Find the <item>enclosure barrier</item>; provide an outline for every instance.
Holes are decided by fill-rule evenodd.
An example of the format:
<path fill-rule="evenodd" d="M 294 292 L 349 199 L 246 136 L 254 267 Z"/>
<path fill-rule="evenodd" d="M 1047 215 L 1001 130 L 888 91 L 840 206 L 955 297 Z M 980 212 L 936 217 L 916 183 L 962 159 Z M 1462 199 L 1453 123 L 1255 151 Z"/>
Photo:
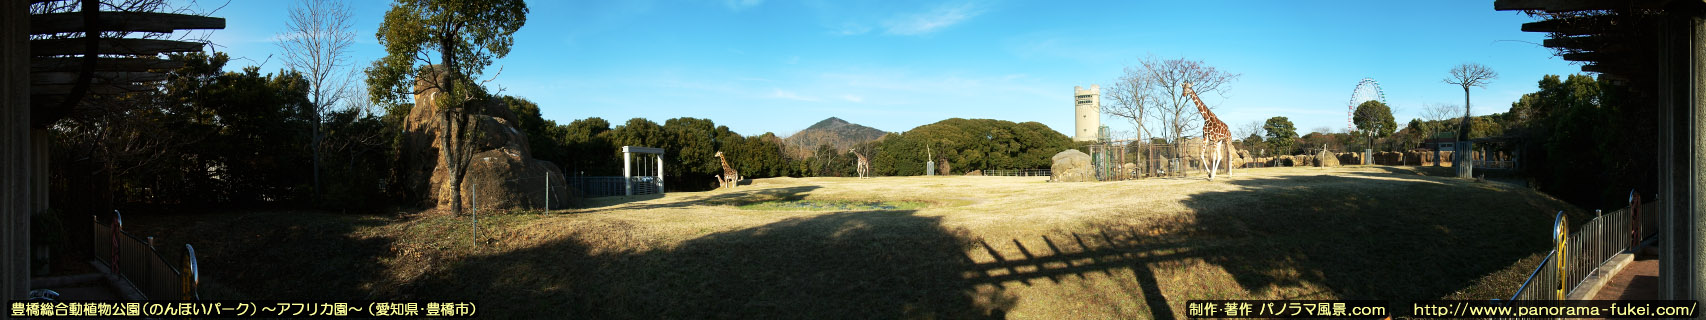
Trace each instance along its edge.
<path fill-rule="evenodd" d="M 1044 176 L 1042 177 L 1052 176 L 1052 169 L 991 169 L 982 171 L 982 175 L 987 176 L 1023 176 L 1027 177 L 1034 176 Z"/>
<path fill-rule="evenodd" d="M 1563 257 L 1559 258 L 1559 249 L 1552 250 L 1522 284 L 1509 300 L 1561 300 L 1561 296 L 1583 285 L 1584 280 L 1606 262 L 1618 254 L 1635 250 L 1639 240 L 1656 236 L 1657 216 L 1650 214 L 1640 214 L 1657 208 L 1657 202 L 1640 203 L 1632 191 L 1631 206 L 1606 214 L 1599 214 L 1562 240 Z M 1563 211 L 1559 211 L 1553 230 L 1565 228 L 1567 224 Z M 1631 232 L 1638 232 L 1639 239 L 1634 239 Z M 1554 246 L 1558 246 L 1557 236 Z"/>
<path fill-rule="evenodd" d="M 567 178 L 567 186 L 581 192 L 584 197 L 625 196 L 630 179 L 632 183 L 634 195 L 658 194 L 663 193 L 658 183 L 654 183 L 654 177 L 646 176 L 626 177 L 616 176 L 576 176 Z"/>
<path fill-rule="evenodd" d="M 123 281 L 127 282 L 140 291 L 144 298 L 162 300 L 199 300 L 199 269 L 192 246 L 185 244 L 184 251 L 179 264 L 175 265 L 156 249 L 154 237 L 140 238 L 123 230 L 122 215 L 115 209 L 111 224 L 102 224 L 97 216 L 92 215 L 93 227 L 93 241 L 97 260 L 105 265 Z"/>

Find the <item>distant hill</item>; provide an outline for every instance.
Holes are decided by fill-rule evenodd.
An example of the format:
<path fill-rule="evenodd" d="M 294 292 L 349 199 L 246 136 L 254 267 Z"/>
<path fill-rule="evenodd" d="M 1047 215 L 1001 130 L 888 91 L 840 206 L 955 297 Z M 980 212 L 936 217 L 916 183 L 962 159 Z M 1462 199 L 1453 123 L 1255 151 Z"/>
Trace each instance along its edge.
<path fill-rule="evenodd" d="M 815 150 L 820 145 L 829 144 L 837 150 L 845 150 L 858 144 L 879 139 L 886 135 L 885 131 L 857 124 L 850 123 L 836 117 L 830 117 L 788 137 L 783 139 L 787 146 L 808 151 Z"/>

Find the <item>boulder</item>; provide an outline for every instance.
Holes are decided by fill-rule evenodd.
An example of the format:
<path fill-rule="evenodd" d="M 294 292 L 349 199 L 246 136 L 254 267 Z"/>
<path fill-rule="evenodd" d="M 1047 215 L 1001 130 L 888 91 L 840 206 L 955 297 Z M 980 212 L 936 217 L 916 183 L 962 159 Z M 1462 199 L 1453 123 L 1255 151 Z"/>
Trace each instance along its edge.
<path fill-rule="evenodd" d="M 451 143 L 442 135 L 448 126 L 440 109 L 442 97 L 437 89 L 428 87 L 426 80 L 416 82 L 415 104 L 404 122 L 401 161 L 405 167 L 400 182 L 406 194 L 443 212 L 449 212 L 452 188 L 461 189 L 462 209 L 468 210 L 475 199 L 480 209 L 487 210 L 498 209 L 543 208 L 549 195 L 551 208 L 565 208 L 570 194 L 560 169 L 553 163 L 532 158 L 525 134 L 516 128 L 516 117 L 505 104 L 494 100 L 476 100 L 465 103 L 468 112 L 474 113 L 469 119 L 466 137 L 450 137 Z M 446 183 L 451 173 L 442 153 L 447 145 L 473 153 L 460 185 L 452 186 Z M 548 182 L 550 193 L 546 192 Z"/>
<path fill-rule="evenodd" d="M 1324 150 L 1319 152 L 1313 157 L 1314 159 L 1313 165 L 1317 167 L 1333 167 L 1340 166 L 1340 162 L 1338 156 Z"/>
<path fill-rule="evenodd" d="M 1051 181 L 1060 182 L 1076 182 L 1095 181 L 1096 177 L 1091 162 L 1091 157 L 1087 154 L 1075 149 L 1070 149 L 1058 153 L 1052 157 L 1051 174 Z"/>
<path fill-rule="evenodd" d="M 981 171 L 982 170 L 974 170 L 965 174 L 967 176 L 981 176 L 983 175 Z"/>

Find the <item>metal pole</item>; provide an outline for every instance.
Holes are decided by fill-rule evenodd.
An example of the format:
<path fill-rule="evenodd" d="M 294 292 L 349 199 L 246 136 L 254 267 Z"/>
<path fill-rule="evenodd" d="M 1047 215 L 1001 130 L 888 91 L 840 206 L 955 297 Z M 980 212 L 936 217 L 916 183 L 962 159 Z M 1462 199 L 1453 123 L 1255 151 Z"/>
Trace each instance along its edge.
<path fill-rule="evenodd" d="M 477 234 L 478 230 L 477 209 L 478 209 L 477 202 L 477 183 L 475 184 L 471 184 L 471 189 L 470 193 L 473 195 L 470 200 L 470 204 L 473 208 L 470 208 L 471 216 L 471 225 L 472 229 L 471 236 L 471 242 L 473 247 L 477 247 Z"/>
<path fill-rule="evenodd" d="M 546 172 L 545 179 L 545 210 L 550 210 L 550 199 L 552 195 L 550 188 L 550 177 L 549 172 Z"/>

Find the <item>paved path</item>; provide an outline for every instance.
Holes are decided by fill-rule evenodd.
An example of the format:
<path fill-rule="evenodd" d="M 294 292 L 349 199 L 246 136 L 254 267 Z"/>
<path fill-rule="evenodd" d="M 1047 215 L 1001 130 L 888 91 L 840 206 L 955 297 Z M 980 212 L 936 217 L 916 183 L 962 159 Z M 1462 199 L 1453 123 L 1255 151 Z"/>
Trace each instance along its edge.
<path fill-rule="evenodd" d="M 1598 300 L 1657 300 L 1658 283 L 1658 259 L 1656 255 L 1648 250 L 1643 250 L 1633 260 L 1609 280 L 1593 299 Z"/>

